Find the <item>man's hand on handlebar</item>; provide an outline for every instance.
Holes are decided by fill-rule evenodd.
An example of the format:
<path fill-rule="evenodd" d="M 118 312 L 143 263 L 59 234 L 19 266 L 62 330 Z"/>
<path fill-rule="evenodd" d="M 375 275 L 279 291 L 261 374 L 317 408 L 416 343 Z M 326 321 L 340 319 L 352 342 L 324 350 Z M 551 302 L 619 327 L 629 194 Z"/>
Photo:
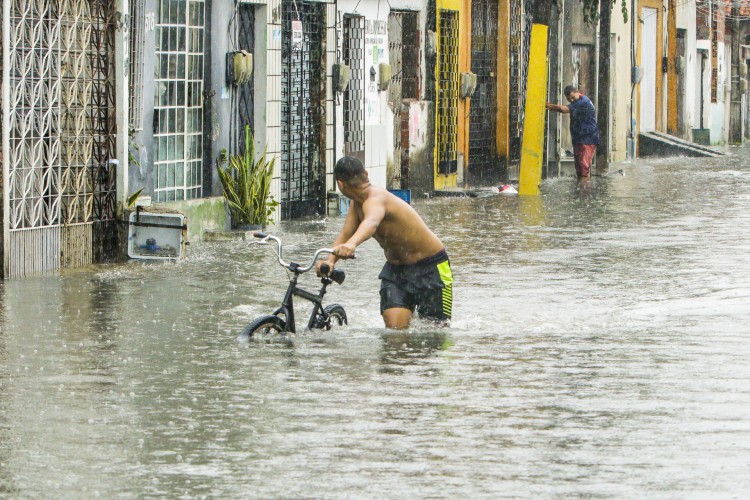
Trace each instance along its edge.
<path fill-rule="evenodd" d="M 316 273 L 318 277 L 327 276 L 333 271 L 335 267 L 335 263 L 328 260 L 320 260 L 316 262 Z"/>
<path fill-rule="evenodd" d="M 333 246 L 333 254 L 340 259 L 351 259 L 355 258 L 355 254 L 356 246 L 348 243 L 344 243 Z"/>

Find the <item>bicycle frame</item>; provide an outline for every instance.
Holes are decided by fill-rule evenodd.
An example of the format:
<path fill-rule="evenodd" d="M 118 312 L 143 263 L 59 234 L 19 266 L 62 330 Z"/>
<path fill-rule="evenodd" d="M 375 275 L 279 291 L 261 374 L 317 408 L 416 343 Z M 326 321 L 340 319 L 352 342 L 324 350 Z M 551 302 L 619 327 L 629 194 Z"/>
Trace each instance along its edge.
<path fill-rule="evenodd" d="M 299 266 L 292 262 L 290 268 L 294 274 L 290 281 L 281 306 L 274 311 L 273 315 L 283 314 L 285 318 L 285 332 L 296 333 L 296 328 L 294 310 L 294 302 L 293 298 L 297 296 L 313 303 L 313 309 L 308 322 L 307 328 L 312 330 L 316 317 L 320 314 L 324 314 L 322 300 L 326 292 L 327 286 L 332 283 L 332 279 L 327 276 L 321 277 L 322 286 L 317 294 L 312 293 L 299 287 L 297 283 L 300 275 L 298 271 Z"/>
<path fill-rule="evenodd" d="M 312 329 L 316 323 L 316 319 L 321 316 L 327 321 L 328 315 L 322 304 L 322 300 L 326 292 L 327 287 L 334 281 L 339 283 L 343 282 L 344 274 L 335 276 L 336 270 L 330 275 L 326 274 L 321 277 L 322 286 L 317 294 L 304 290 L 298 286 L 298 279 L 300 275 L 313 269 L 319 256 L 325 253 L 333 253 L 333 249 L 323 248 L 316 251 L 309 264 L 304 266 L 294 262 L 287 262 L 282 259 L 282 244 L 280 238 L 257 231 L 254 236 L 261 239 L 256 244 L 268 244 L 269 239 L 277 244 L 278 263 L 293 273 L 283 300 L 281 306 L 273 312 L 274 316 L 284 315 L 284 332 L 296 333 L 296 327 L 294 311 L 294 296 L 300 297 L 313 303 L 313 309 L 308 322 L 308 329 Z"/>

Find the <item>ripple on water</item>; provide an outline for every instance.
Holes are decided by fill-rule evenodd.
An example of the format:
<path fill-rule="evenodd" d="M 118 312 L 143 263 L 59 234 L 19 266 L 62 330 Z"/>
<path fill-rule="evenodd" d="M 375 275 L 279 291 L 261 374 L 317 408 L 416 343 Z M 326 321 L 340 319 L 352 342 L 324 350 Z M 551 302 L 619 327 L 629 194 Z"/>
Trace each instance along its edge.
<path fill-rule="evenodd" d="M 345 284 L 331 286 L 326 301 L 345 305 L 351 324 L 328 332 L 300 332 L 287 342 L 267 344 L 238 339 L 238 332 L 256 316 L 271 313 L 283 297 L 288 278 L 269 248 L 233 242 L 191 244 L 188 260 L 177 263 L 130 262 L 63 272 L 59 275 L 0 284 L 0 486 L 12 496 L 42 497 L 61 490 L 72 496 L 187 496 L 280 498 L 425 497 L 740 497 L 750 489 L 750 383 L 746 334 L 750 329 L 750 183 L 746 149 L 733 149 L 731 158 L 650 160 L 616 165 L 625 175 L 592 178 L 587 185 L 566 177 L 543 183 L 541 197 L 439 198 L 415 201 L 415 207 L 447 245 L 455 275 L 453 323 L 447 330 L 417 320 L 407 332 L 383 330 L 378 295 L 382 252 L 373 241 L 360 247 L 356 261 L 339 263 L 347 273 Z M 303 260 L 332 241 L 343 223 L 341 217 L 281 224 L 276 230 L 285 243 L 285 258 Z M 303 323 L 310 307 L 300 302 L 298 323 Z M 313 291 L 319 283 L 310 274 L 301 280 Z"/>

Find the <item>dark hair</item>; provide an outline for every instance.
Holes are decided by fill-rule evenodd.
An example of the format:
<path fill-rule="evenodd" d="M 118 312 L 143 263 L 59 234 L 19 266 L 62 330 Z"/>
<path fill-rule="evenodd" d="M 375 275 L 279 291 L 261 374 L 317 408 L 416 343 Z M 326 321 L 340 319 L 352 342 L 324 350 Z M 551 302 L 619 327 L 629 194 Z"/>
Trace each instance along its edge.
<path fill-rule="evenodd" d="M 344 156 L 337 161 L 334 170 L 334 178 L 348 184 L 355 184 L 359 181 L 364 180 L 366 173 L 366 171 L 361 161 L 354 157 L 348 156 Z"/>
<path fill-rule="evenodd" d="M 574 92 L 578 92 L 578 87 L 574 85 L 569 85 L 564 88 L 564 95 L 567 96 Z"/>

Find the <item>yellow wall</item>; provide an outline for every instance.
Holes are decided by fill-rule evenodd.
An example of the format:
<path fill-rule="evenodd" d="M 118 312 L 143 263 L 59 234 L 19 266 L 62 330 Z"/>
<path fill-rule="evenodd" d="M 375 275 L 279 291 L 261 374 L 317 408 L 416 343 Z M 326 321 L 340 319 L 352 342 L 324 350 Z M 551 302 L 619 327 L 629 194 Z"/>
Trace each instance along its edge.
<path fill-rule="evenodd" d="M 435 78 L 439 81 L 440 41 L 440 10 L 449 10 L 458 12 L 459 23 L 458 28 L 459 37 L 458 48 L 458 73 L 468 71 L 467 64 L 470 68 L 470 28 L 470 19 L 466 12 L 470 12 L 470 0 L 437 0 L 436 4 L 437 16 L 436 22 L 437 26 L 437 44 L 438 48 L 437 61 L 435 68 Z M 456 187 L 457 183 L 457 173 L 444 175 L 438 173 L 439 155 L 439 127 L 438 123 L 440 110 L 436 108 L 435 113 L 436 120 L 435 135 L 434 186 L 435 190 Z M 465 100 L 459 99 L 457 110 L 458 115 L 457 126 L 457 153 L 464 156 L 464 162 L 466 161 L 468 149 L 468 126 L 465 118 L 467 107 Z"/>

